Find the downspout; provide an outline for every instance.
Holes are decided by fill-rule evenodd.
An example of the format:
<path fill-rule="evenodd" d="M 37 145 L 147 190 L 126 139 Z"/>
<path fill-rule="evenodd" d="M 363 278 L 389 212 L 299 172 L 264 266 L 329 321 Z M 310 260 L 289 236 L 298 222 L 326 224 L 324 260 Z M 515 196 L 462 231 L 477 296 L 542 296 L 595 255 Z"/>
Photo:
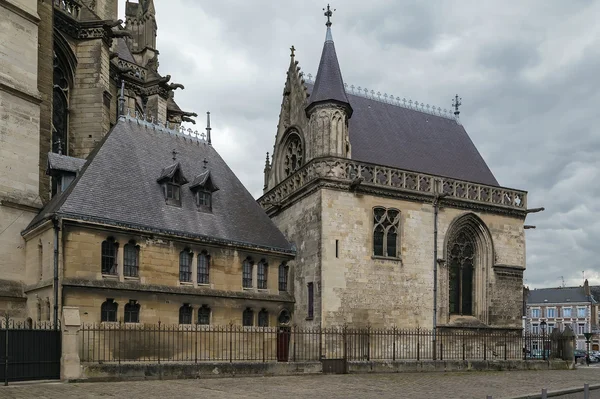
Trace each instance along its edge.
<path fill-rule="evenodd" d="M 58 275 L 59 257 L 59 222 L 57 217 L 53 217 L 54 233 L 54 261 L 53 274 L 54 282 L 53 280 L 54 302 L 54 313 L 53 320 L 55 329 L 58 329 L 58 287 L 59 279 Z"/>
<path fill-rule="evenodd" d="M 434 240 L 433 263 L 433 329 L 432 333 L 433 339 L 433 360 L 436 360 L 437 329 L 437 309 L 438 273 L 438 221 L 439 205 L 441 198 L 445 197 L 447 194 L 443 193 L 439 193 L 438 182 L 441 186 L 441 181 L 437 181 L 434 188 L 435 192 L 433 201 L 434 213 Z"/>

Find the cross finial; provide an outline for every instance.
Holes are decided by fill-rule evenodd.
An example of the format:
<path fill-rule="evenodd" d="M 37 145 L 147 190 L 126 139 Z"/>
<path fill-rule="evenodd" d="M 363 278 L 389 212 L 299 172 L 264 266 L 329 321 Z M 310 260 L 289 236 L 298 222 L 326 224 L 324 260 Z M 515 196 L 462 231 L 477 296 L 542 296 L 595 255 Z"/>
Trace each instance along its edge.
<path fill-rule="evenodd" d="M 294 57 L 295 55 L 295 50 L 296 50 L 293 44 L 290 48 L 291 52 L 291 55 L 289 56 Z"/>
<path fill-rule="evenodd" d="M 326 26 L 329 27 L 332 25 L 330 18 L 332 15 L 334 10 L 335 11 L 337 10 L 335 9 L 332 11 L 331 12 L 330 5 L 328 4 L 326 9 L 324 8 L 322 9 L 326 12 L 324 14 L 327 18 Z"/>
<path fill-rule="evenodd" d="M 452 102 L 452 106 L 454 107 L 455 111 L 454 110 L 454 115 L 458 117 L 458 116 L 460 113 L 459 108 L 462 104 L 461 100 L 463 99 L 459 97 L 456 93 L 455 97 Z"/>
<path fill-rule="evenodd" d="M 206 169 L 207 167 L 208 162 L 205 157 L 203 161 L 202 160 L 203 164 L 203 168 Z"/>
<path fill-rule="evenodd" d="M 177 154 L 179 154 L 178 150 L 177 152 L 176 149 L 173 149 L 172 152 L 172 158 L 174 162 L 176 159 Z"/>

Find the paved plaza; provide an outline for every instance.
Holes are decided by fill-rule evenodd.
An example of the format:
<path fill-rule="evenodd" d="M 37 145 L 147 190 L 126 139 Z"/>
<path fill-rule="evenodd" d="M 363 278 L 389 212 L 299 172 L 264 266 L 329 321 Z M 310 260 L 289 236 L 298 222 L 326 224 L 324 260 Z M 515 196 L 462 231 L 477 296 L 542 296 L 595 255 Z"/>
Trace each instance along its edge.
<path fill-rule="evenodd" d="M 492 395 L 494 399 L 537 393 L 544 387 L 550 391 L 583 386 L 584 383 L 600 384 L 600 368 L 592 367 L 569 371 L 478 372 L 458 373 L 411 373 L 387 374 L 319 375 L 276 377 L 248 377 L 187 380 L 118 382 L 108 383 L 83 383 L 69 384 L 57 383 L 15 384 L 8 387 L 0 387 L 0 398 L 61 398 L 124 398 L 133 399 L 195 397 L 222 399 L 253 398 L 312 398 L 316 399 L 369 398 L 385 399 L 400 398 L 478 398 L 485 399 L 487 395 Z M 600 399 L 600 390 L 592 391 L 591 399 Z M 560 397 L 566 399 L 583 398 L 583 394 Z"/>

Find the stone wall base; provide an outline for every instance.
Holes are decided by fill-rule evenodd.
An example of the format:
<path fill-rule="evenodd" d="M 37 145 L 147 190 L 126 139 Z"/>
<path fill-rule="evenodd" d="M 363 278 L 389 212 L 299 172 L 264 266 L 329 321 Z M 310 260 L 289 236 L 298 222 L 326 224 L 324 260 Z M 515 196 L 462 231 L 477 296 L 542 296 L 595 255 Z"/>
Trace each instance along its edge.
<path fill-rule="evenodd" d="M 440 361 L 427 360 L 425 361 L 374 361 L 348 362 L 348 369 L 349 373 L 388 373 L 411 372 L 451 372 L 474 371 L 494 371 L 529 370 L 567 370 L 575 368 L 573 362 L 560 360 L 542 361 L 502 360 L 486 361 L 482 360 L 470 361 L 458 361 L 454 360 Z"/>

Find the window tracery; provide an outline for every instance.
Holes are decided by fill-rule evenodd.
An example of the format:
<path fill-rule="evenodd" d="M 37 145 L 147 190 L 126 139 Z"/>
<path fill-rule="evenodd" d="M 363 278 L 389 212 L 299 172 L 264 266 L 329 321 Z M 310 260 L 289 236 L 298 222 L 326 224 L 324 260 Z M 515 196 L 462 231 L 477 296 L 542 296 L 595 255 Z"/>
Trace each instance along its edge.
<path fill-rule="evenodd" d="M 52 140 L 52 151 L 56 153 L 67 153 L 66 149 L 68 128 L 68 116 L 69 108 L 68 104 L 70 87 L 66 72 L 63 63 L 59 61 L 58 57 L 55 53 L 53 76 L 53 86 L 52 121 L 53 125 Z"/>
<path fill-rule="evenodd" d="M 398 257 L 398 238 L 400 219 L 400 211 L 392 208 L 387 209 L 382 207 L 376 207 L 373 211 L 374 218 L 373 239 L 373 256 L 391 257 L 395 258 Z"/>
<path fill-rule="evenodd" d="M 289 176 L 301 167 L 303 163 L 304 157 L 304 153 L 302 143 L 300 137 L 295 133 L 290 136 L 285 149 L 284 158 L 284 167 L 285 177 Z"/>
<path fill-rule="evenodd" d="M 473 287 L 474 267 L 475 245 L 472 239 L 463 231 L 456 235 L 449 245 L 449 308 L 450 314 L 469 315 L 473 315 Z"/>

